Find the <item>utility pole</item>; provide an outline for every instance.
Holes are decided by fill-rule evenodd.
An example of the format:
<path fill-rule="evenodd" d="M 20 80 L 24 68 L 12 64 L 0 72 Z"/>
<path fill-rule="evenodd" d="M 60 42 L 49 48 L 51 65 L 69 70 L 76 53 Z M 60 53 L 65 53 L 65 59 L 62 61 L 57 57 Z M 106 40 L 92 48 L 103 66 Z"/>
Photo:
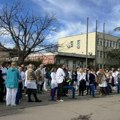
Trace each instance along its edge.
<path fill-rule="evenodd" d="M 87 16 L 87 23 L 86 36 L 86 69 L 88 66 L 88 24 L 89 18 Z"/>
<path fill-rule="evenodd" d="M 103 56 L 102 66 L 104 69 L 104 60 L 105 48 L 105 23 L 103 23 L 103 54 L 102 58 Z"/>
<path fill-rule="evenodd" d="M 96 24 L 95 33 L 96 37 L 95 35 L 95 69 L 97 66 L 97 41 L 98 37 L 97 32 L 97 21 L 96 19 Z"/>

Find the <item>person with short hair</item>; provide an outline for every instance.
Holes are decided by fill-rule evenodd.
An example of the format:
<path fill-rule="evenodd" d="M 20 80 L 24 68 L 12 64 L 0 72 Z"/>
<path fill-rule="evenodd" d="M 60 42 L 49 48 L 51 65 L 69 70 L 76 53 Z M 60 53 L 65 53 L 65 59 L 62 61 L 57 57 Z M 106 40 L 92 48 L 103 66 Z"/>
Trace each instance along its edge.
<path fill-rule="evenodd" d="M 84 95 L 84 91 L 86 88 L 86 80 L 85 75 L 86 75 L 83 69 L 84 68 L 80 68 L 80 70 L 78 74 L 77 81 L 79 88 L 79 96 L 83 95 L 82 96 Z"/>
<path fill-rule="evenodd" d="M 9 106 L 16 106 L 15 102 L 16 100 L 16 96 L 18 88 L 19 81 L 20 77 L 20 74 L 17 68 L 16 69 L 16 64 L 17 63 L 13 62 L 12 61 L 11 66 L 8 70 L 7 73 L 7 78 L 5 82 L 6 87 L 7 91 L 6 98 L 6 105 Z"/>
<path fill-rule="evenodd" d="M 42 67 L 43 69 L 42 63 L 36 70 L 35 72 L 37 80 L 37 89 L 38 93 L 41 93 L 42 91 L 42 87 L 44 82 L 43 78 L 44 80 L 42 73 Z"/>
<path fill-rule="evenodd" d="M 20 100 L 21 98 L 22 100 L 22 90 L 24 90 L 25 76 L 24 68 L 20 66 L 19 67 L 20 77 L 19 81 L 19 85 L 17 94 L 16 99 L 16 104 L 19 104 Z"/>
<path fill-rule="evenodd" d="M 54 99 L 56 91 L 56 90 L 58 86 L 56 79 L 56 68 L 52 68 L 51 71 L 51 100 L 54 101 L 56 99 Z"/>
<path fill-rule="evenodd" d="M 57 101 L 63 102 L 62 101 L 64 100 L 61 99 L 63 88 L 63 84 L 65 77 L 65 73 L 63 69 L 65 68 L 65 65 L 63 64 L 61 64 L 59 68 L 57 70 L 56 74 L 56 78 L 58 85 L 57 97 Z"/>
<path fill-rule="evenodd" d="M 4 81 L 3 77 L 2 70 L 0 70 L 0 102 L 4 102 Z"/>

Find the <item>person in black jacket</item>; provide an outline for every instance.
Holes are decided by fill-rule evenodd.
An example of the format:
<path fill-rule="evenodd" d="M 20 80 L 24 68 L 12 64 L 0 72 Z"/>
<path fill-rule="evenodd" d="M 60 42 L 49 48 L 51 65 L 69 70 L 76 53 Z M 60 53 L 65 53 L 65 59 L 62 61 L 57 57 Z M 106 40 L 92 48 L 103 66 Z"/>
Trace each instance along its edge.
<path fill-rule="evenodd" d="M 68 86 L 70 84 L 66 81 L 70 79 L 69 78 L 68 68 L 66 67 L 65 69 L 64 67 L 65 79 L 63 83 L 63 86 Z M 63 92 L 63 97 L 67 97 L 68 89 L 64 89 Z"/>
<path fill-rule="evenodd" d="M 4 81 L 3 77 L 2 70 L 0 70 L 0 102 L 4 102 Z"/>
<path fill-rule="evenodd" d="M 72 70 L 72 78 L 71 85 L 73 85 L 75 81 L 76 83 L 77 81 L 77 69 L 76 68 Z"/>
<path fill-rule="evenodd" d="M 89 93 L 90 85 L 89 78 L 90 70 L 88 69 L 86 69 L 86 73 L 85 77 L 86 83 L 86 91 L 87 91 L 86 95 L 90 94 Z"/>
<path fill-rule="evenodd" d="M 95 77 L 93 69 L 89 74 L 89 78 L 90 90 L 90 95 L 92 92 L 92 96 L 96 95 L 94 93 L 94 89 L 95 85 L 94 87 Z"/>

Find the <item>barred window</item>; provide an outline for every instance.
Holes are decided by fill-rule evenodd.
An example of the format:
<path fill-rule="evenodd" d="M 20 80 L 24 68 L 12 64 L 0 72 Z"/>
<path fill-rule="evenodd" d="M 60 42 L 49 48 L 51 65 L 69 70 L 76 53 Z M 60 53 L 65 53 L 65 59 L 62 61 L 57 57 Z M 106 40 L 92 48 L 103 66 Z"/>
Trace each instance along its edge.
<path fill-rule="evenodd" d="M 79 50 L 80 46 L 80 40 L 77 40 L 77 47 Z"/>
<path fill-rule="evenodd" d="M 70 47 L 73 47 L 73 41 L 70 42 Z"/>

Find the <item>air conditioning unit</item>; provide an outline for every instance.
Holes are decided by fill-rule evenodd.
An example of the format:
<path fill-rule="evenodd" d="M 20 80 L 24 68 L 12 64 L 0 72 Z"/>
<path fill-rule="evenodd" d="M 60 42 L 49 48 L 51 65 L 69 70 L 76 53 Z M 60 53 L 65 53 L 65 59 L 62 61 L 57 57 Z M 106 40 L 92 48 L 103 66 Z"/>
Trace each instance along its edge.
<path fill-rule="evenodd" d="M 92 52 L 87 53 L 91 56 L 92 54 Z"/>
<path fill-rule="evenodd" d="M 70 48 L 71 47 L 69 43 L 67 46 L 67 48 Z"/>

